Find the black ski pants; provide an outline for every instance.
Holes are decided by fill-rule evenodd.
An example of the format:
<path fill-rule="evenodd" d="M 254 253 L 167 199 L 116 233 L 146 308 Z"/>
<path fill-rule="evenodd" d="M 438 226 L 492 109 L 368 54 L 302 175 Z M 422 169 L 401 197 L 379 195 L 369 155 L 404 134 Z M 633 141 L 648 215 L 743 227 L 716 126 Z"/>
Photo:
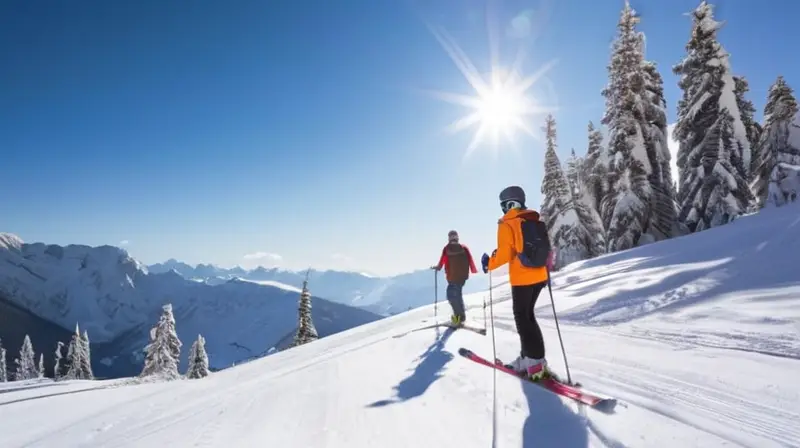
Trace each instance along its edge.
<path fill-rule="evenodd" d="M 512 304 L 514 317 L 518 334 L 520 339 L 521 349 L 521 354 L 526 357 L 540 359 L 545 357 L 545 349 L 542 332 L 536 320 L 534 313 L 534 308 L 537 300 L 542 290 L 547 284 L 546 282 L 521 286 L 512 286 Z"/>

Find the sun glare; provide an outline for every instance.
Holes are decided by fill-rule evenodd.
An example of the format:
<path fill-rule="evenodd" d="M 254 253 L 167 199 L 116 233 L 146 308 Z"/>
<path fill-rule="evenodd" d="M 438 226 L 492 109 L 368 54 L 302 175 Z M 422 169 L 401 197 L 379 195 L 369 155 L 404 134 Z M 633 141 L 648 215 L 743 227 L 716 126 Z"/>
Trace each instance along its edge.
<path fill-rule="evenodd" d="M 481 125 L 486 127 L 489 133 L 496 136 L 501 133 L 513 138 L 513 134 L 521 120 L 525 107 L 522 98 L 506 90 L 503 85 L 495 85 L 478 97 L 478 106 L 476 112 L 479 116 Z"/>
<path fill-rule="evenodd" d="M 524 76 L 519 72 L 520 58 L 511 69 L 505 69 L 494 62 L 488 75 L 482 76 L 464 53 L 444 32 L 431 29 L 434 35 L 473 89 L 473 95 L 468 95 L 445 92 L 432 92 L 436 96 L 445 101 L 467 107 L 469 112 L 449 126 L 449 130 L 456 133 L 471 127 L 478 126 L 465 153 L 466 158 L 479 146 L 490 140 L 495 151 L 499 151 L 501 144 L 501 135 L 514 148 L 516 132 L 521 131 L 535 138 L 539 138 L 532 130 L 529 124 L 534 120 L 532 115 L 549 112 L 553 109 L 538 105 L 536 101 L 528 95 L 528 90 L 552 67 L 553 63 L 547 64 L 532 75 Z"/>

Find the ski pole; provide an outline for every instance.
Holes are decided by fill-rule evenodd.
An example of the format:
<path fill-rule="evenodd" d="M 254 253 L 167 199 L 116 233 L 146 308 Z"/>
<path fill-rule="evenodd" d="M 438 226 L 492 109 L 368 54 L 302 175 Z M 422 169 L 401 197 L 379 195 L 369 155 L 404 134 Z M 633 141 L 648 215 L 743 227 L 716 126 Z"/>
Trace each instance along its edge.
<path fill-rule="evenodd" d="M 547 270 L 548 278 L 547 283 L 548 291 L 550 296 L 553 313 L 561 348 L 567 374 L 568 383 L 572 384 L 567 358 L 561 333 L 557 317 L 551 285 L 551 281 L 549 267 Z"/>
<path fill-rule="evenodd" d="M 497 369 L 492 369 L 493 372 L 492 403 L 493 408 L 492 413 L 492 447 L 497 448 L 497 382 Z M 492 340 L 493 361 L 497 360 L 496 343 L 493 310 L 493 295 L 492 274 L 489 270 L 489 303 L 491 320 Z"/>
<path fill-rule="evenodd" d="M 435 300 L 435 322 L 438 323 L 438 270 L 434 270 L 434 278 Z"/>

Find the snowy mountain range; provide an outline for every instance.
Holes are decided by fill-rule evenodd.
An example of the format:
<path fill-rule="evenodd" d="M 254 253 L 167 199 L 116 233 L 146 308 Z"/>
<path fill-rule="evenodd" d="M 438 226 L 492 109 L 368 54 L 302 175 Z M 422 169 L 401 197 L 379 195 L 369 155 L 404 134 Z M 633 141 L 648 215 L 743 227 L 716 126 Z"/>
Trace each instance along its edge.
<path fill-rule="evenodd" d="M 82 245 L 57 246 L 40 243 L 26 244 L 15 235 L 0 233 L 0 303 L 20 316 L 30 312 L 28 327 L 0 325 L 0 335 L 12 359 L 24 334 L 38 331 L 51 335 L 60 333 L 50 325 L 46 332 L 40 327 L 51 324 L 71 332 L 77 323 L 89 333 L 97 376 L 133 375 L 141 368 L 142 350 L 148 340 L 149 329 L 157 322 L 163 303 L 172 303 L 180 339 L 187 345 L 201 333 L 205 337 L 211 368 L 221 368 L 264 353 L 287 338 L 296 328 L 298 294 L 295 289 L 234 279 L 210 284 L 186 279 L 173 270 L 154 274 L 122 249 L 110 246 L 91 247 Z M 382 318 L 375 313 L 322 299 L 316 293 L 312 299 L 314 322 L 321 337 Z M 44 352 L 49 360 L 55 347 L 52 335 L 39 346 L 32 340 L 37 353 Z M 57 340 L 68 341 L 59 334 Z"/>
<path fill-rule="evenodd" d="M 413 308 L 429 304 L 434 301 L 434 275 L 431 270 L 425 269 L 390 277 L 377 277 L 361 273 L 329 270 L 321 271 L 312 269 L 309 274 L 309 288 L 314 295 L 339 303 L 362 308 L 384 316 L 392 315 Z M 306 276 L 306 271 L 291 271 L 275 268 L 268 269 L 263 267 L 247 270 L 240 267 L 224 268 L 208 264 L 200 264 L 193 266 L 171 258 L 165 262 L 148 266 L 149 273 L 165 273 L 173 271 L 186 279 L 211 285 L 220 284 L 235 279 L 299 290 Z M 485 277 L 473 275 L 464 288 L 465 293 L 480 291 L 486 288 Z M 439 298 L 444 300 L 444 288 L 446 283 L 441 272 L 439 280 Z"/>

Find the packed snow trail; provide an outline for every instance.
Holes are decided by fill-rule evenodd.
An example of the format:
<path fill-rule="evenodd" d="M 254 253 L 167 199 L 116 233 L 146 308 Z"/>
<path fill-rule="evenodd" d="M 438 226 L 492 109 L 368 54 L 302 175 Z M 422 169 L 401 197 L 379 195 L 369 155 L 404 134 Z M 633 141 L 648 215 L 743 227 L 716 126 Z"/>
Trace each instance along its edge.
<path fill-rule="evenodd" d="M 418 310 L 406 316 L 398 316 L 221 372 L 203 380 L 115 387 L 63 395 L 54 390 L 51 398 L 38 389 L 44 398 L 13 403 L 15 393 L 0 394 L 0 429 L 4 447 L 91 446 L 138 447 L 154 446 L 319 447 L 375 447 L 443 446 L 484 447 L 491 446 L 491 371 L 455 355 L 459 345 L 490 353 L 490 339 L 472 332 L 437 329 L 413 332 L 399 339 L 391 336 L 420 324 L 426 310 Z M 799 446 L 797 407 L 796 360 L 728 350 L 701 348 L 682 350 L 663 343 L 604 333 L 600 329 L 564 327 L 573 374 L 589 388 L 619 397 L 620 403 L 612 416 L 588 410 L 507 375 L 498 376 L 498 446 L 682 446 Z M 508 358 L 516 351 L 516 335 L 498 327 L 499 355 Z M 552 365 L 558 369 L 560 360 L 554 328 L 545 325 Z M 509 301 L 496 306 L 497 317 L 510 318 Z M 77 382 L 53 389 L 86 387 L 86 382 Z M 771 384 L 764 384 L 766 370 Z"/>
<path fill-rule="evenodd" d="M 800 208 L 743 218 L 722 228 L 581 263 L 554 276 L 554 292 L 572 376 L 586 388 L 619 399 L 614 414 L 603 414 L 506 374 L 497 375 L 497 447 L 511 447 L 800 447 L 800 384 L 796 379 L 800 366 L 800 278 L 796 275 L 800 259 Z M 460 346 L 487 357 L 492 355 L 491 331 L 485 336 L 469 331 L 438 328 L 410 331 L 434 323 L 433 305 L 371 323 L 195 380 L 129 385 L 126 380 L 64 383 L 29 382 L 4 385 L 0 391 L 0 447 L 70 447 L 264 447 L 268 446 L 348 448 L 452 446 L 488 448 L 492 441 L 492 370 L 457 355 Z M 493 293 L 498 358 L 513 359 L 518 350 L 507 281 L 498 277 Z M 542 295 L 537 312 L 545 333 L 549 363 L 562 377 L 565 373 L 548 297 Z M 468 323 L 482 325 L 484 293 L 466 296 Z M 682 284 L 705 281 L 713 282 L 674 294 Z M 747 264 L 762 263 L 771 258 L 771 271 Z M 763 272 L 764 278 L 748 277 L 741 272 Z"/>

